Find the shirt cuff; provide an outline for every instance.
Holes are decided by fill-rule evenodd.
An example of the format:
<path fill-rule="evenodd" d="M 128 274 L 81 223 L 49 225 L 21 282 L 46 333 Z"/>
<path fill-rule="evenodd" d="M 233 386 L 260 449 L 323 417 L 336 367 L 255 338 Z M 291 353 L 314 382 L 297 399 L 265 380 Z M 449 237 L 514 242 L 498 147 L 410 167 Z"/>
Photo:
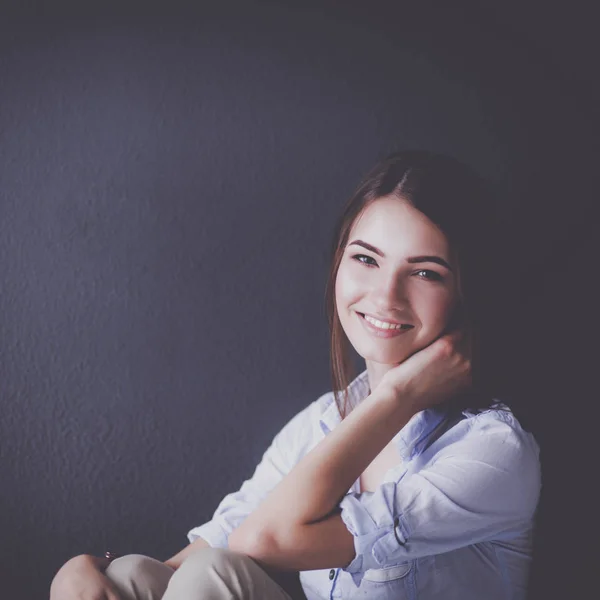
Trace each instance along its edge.
<path fill-rule="evenodd" d="M 212 548 L 228 548 L 228 537 L 224 530 L 213 520 L 194 528 L 188 532 L 187 536 L 190 543 L 194 542 L 198 537 L 202 537 Z"/>
<path fill-rule="evenodd" d="M 354 537 L 355 557 L 343 570 L 350 573 L 356 586 L 359 587 L 366 571 L 370 569 L 379 569 L 397 562 L 398 552 L 406 543 L 408 534 L 405 522 L 399 514 L 395 518 L 391 511 L 382 510 L 381 497 L 370 502 L 374 493 L 362 493 L 362 499 L 353 494 L 346 495 L 340 503 L 341 517 L 347 528 Z"/>

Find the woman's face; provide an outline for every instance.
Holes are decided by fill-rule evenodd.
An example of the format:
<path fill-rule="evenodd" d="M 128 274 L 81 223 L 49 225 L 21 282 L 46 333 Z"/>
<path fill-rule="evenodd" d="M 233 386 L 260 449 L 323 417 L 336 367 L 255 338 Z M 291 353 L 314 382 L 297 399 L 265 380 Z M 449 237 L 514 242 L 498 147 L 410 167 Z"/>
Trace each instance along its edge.
<path fill-rule="evenodd" d="M 445 328 L 455 306 L 457 291 L 449 244 L 441 230 L 422 213 L 397 196 L 385 196 L 371 203 L 354 222 L 340 263 L 335 286 L 336 307 L 344 331 L 357 352 L 369 363 L 387 365 L 398 364 L 439 337 Z M 383 337 L 370 329 L 363 315 L 375 317 L 382 321 L 389 320 L 414 326 L 399 335 Z M 363 242 L 373 249 L 361 246 Z"/>

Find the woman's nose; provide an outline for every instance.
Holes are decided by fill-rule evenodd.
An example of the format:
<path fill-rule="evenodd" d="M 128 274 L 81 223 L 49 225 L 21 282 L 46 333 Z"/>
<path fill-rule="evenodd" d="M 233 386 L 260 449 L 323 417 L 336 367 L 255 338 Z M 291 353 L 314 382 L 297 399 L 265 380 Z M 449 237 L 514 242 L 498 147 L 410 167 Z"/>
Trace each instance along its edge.
<path fill-rule="evenodd" d="M 375 296 L 374 301 L 383 311 L 388 310 L 394 307 L 398 309 L 403 309 L 408 306 L 409 302 L 406 288 L 401 282 L 394 278 L 389 278 L 381 281 L 375 288 Z"/>

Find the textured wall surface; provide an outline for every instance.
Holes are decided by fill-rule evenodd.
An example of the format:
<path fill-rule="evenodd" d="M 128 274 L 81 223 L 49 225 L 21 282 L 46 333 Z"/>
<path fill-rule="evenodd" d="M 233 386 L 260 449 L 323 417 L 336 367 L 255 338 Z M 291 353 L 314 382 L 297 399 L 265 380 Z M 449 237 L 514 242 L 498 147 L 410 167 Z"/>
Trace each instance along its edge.
<path fill-rule="evenodd" d="M 582 327 L 567 328 L 558 342 L 547 323 L 592 310 L 585 264 L 565 258 L 566 250 L 594 252 L 589 219 L 592 131 L 576 90 L 563 88 L 560 75 L 479 17 L 441 8 L 433 12 L 404 5 L 396 19 L 253 2 L 179 15 L 26 18 L 3 21 L 0 27 L 0 508 L 0 577 L 12 600 L 47 597 L 50 580 L 64 560 L 79 553 L 139 552 L 165 559 L 185 545 L 187 529 L 207 521 L 221 498 L 249 477 L 274 434 L 300 409 L 330 388 L 324 295 L 331 234 L 341 207 L 368 167 L 391 150 L 417 146 L 447 152 L 467 161 L 503 187 L 503 211 L 507 218 L 507 254 L 522 274 L 523 319 L 515 324 L 514 395 L 529 403 L 541 438 L 549 433 L 562 380 L 544 380 L 586 335 Z M 549 403 L 537 412 L 543 396 Z"/>

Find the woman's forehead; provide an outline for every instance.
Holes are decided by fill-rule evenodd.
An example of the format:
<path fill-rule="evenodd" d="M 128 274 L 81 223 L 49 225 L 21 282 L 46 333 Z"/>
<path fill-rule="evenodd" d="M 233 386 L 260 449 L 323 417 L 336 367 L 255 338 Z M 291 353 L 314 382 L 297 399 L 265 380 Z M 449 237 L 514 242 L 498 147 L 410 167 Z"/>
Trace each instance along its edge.
<path fill-rule="evenodd" d="M 365 208 L 352 225 L 349 235 L 348 244 L 358 237 L 361 239 L 370 238 L 365 241 L 379 248 L 378 243 L 386 247 L 381 249 L 385 252 L 387 247 L 389 252 L 410 250 L 420 252 L 433 252 L 449 254 L 449 246 L 448 241 L 443 231 L 424 214 L 406 201 L 396 197 L 383 197 L 372 202 Z"/>

